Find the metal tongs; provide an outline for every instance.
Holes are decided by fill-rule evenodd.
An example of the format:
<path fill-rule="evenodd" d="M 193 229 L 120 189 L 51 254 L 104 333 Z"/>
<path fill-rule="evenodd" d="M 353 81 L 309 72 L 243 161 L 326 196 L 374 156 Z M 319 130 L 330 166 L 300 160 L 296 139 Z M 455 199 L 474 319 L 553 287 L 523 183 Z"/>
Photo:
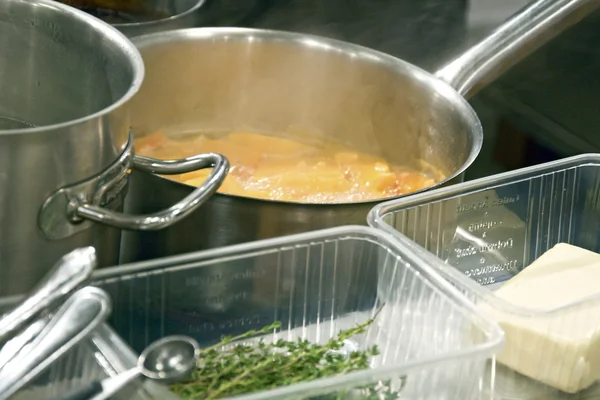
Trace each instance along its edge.
<path fill-rule="evenodd" d="M 24 301 L 0 319 L 0 345 L 9 340 L 13 335 L 24 327 L 34 318 L 70 293 L 88 279 L 97 265 L 96 255 L 94 247 L 86 247 L 74 250 L 61 258 L 27 296 Z"/>
<path fill-rule="evenodd" d="M 18 351 L 0 372 L 0 400 L 6 400 L 38 376 L 57 360 L 88 336 L 92 332 L 107 318 L 111 310 L 111 302 L 109 296 L 99 288 L 89 286 L 81 289 L 72 295 L 68 299 L 49 320 L 36 337 Z"/>
<path fill-rule="evenodd" d="M 14 381 L 19 374 L 36 375 L 49 365 L 49 356 L 56 352 L 55 343 L 64 344 L 77 337 L 78 333 L 88 332 L 87 325 L 97 325 L 96 320 L 104 320 L 110 310 L 110 301 L 104 292 L 96 293 L 90 298 L 90 291 L 100 291 L 94 288 L 85 288 L 76 293 L 52 316 L 48 313 L 62 300 L 88 279 L 97 264 L 95 251 L 91 246 L 74 250 L 61 258 L 43 279 L 21 303 L 0 319 L 0 345 L 4 344 L 0 352 L 0 399 L 8 398 L 11 394 Z M 23 370 L 21 366 L 29 366 L 29 370 Z M 36 360 L 33 365 L 30 360 Z M 34 349 L 38 356 L 33 353 Z"/>

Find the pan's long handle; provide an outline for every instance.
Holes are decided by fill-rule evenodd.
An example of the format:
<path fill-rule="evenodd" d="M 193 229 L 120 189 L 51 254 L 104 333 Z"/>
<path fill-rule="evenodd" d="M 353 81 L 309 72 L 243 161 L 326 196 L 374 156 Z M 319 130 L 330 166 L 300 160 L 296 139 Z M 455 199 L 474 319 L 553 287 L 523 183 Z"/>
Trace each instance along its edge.
<path fill-rule="evenodd" d="M 518 12 L 487 37 L 442 68 L 435 75 L 448 83 L 460 93 L 468 98 L 494 80 L 504 72 L 566 28 L 580 20 L 600 5 L 600 0 L 537 0 Z"/>

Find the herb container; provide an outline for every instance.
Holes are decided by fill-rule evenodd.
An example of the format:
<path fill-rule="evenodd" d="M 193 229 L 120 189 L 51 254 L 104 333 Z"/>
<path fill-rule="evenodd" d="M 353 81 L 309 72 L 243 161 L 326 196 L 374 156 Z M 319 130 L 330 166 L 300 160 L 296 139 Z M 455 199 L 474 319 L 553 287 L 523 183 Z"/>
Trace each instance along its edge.
<path fill-rule="evenodd" d="M 472 304 L 404 245 L 389 235 L 371 228 L 348 226 L 250 243 L 96 271 L 94 284 L 110 293 L 115 307 L 110 324 L 137 352 L 156 339 L 173 334 L 191 335 L 205 347 L 217 343 L 223 335 L 238 335 L 252 329 L 260 329 L 277 321 L 281 322 L 281 328 L 263 337 L 267 341 L 305 339 L 321 345 L 340 332 L 375 317 L 365 332 L 346 343 L 351 348 L 365 350 L 377 344 L 381 354 L 370 360 L 370 368 L 338 376 L 299 383 L 236 397 L 242 399 L 285 399 L 340 398 L 365 395 L 358 387 L 367 387 L 376 391 L 383 387 L 413 399 L 476 399 L 482 397 L 482 388 L 492 384 L 485 377 L 485 365 L 503 343 L 503 334 L 498 326 L 476 312 Z M 221 310 L 215 304 L 228 304 Z M 230 286 L 219 283 L 226 278 Z M 221 276 L 219 271 L 227 271 L 227 276 Z"/>
<path fill-rule="evenodd" d="M 595 323 L 598 327 L 593 338 L 600 334 L 600 295 L 548 310 L 536 310 L 519 307 L 494 295 L 494 289 L 521 271 L 556 244 L 564 242 L 600 253 L 600 154 L 577 156 L 532 167 L 492 176 L 378 205 L 368 215 L 368 224 L 392 235 L 421 255 L 421 260 L 436 268 L 444 277 L 473 301 L 497 315 L 525 322 L 548 335 L 573 335 L 581 323 Z M 550 400 L 561 399 L 578 400 L 600 398 L 600 387 L 598 383 L 583 391 L 574 390 L 569 394 L 519 374 L 499 364 L 496 369 L 496 388 L 495 399 L 541 399 Z M 570 362 L 586 344 L 585 340 L 570 353 L 560 354 L 552 345 L 537 344 L 546 348 L 536 351 L 537 356 L 528 355 L 528 361 L 547 369 L 542 374 L 566 386 L 564 381 L 568 380 L 574 388 L 585 386 L 583 382 L 589 379 L 585 370 L 588 361 L 593 372 L 596 355 L 592 350 L 589 357 Z M 514 351 L 522 342 L 527 355 L 524 333 L 506 331 L 506 352 Z"/>

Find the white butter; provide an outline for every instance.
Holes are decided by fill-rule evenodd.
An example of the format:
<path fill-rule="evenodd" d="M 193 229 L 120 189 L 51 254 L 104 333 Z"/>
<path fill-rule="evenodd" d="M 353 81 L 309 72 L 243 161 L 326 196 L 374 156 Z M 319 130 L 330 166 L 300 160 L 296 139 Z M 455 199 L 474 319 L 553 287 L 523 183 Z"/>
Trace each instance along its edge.
<path fill-rule="evenodd" d="M 600 294 L 600 254 L 562 243 L 552 248 L 495 292 L 495 296 L 515 306 L 541 312 L 530 316 L 523 315 L 489 304 L 481 304 L 480 308 L 501 325 L 506 335 L 506 346 L 496 360 L 522 374 L 568 393 L 576 393 L 588 387 L 600 378 L 600 301 L 580 301 L 588 297 Z M 580 302 L 576 307 L 544 313 L 544 310 L 552 309 Z"/>

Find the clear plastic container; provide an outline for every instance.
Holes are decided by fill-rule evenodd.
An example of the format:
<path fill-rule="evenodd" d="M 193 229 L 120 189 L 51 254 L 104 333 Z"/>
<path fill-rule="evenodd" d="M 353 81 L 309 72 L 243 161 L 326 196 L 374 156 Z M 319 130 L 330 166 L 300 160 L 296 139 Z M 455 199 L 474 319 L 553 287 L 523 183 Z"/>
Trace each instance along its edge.
<path fill-rule="evenodd" d="M 403 242 L 421 254 L 422 260 L 438 268 L 442 275 L 480 306 L 498 315 L 518 318 L 530 326 L 535 325 L 549 335 L 574 335 L 580 323 L 597 323 L 598 329 L 592 336 L 578 344 L 586 347 L 587 359 L 579 358 L 581 348 L 559 355 L 554 345 L 535 344 L 542 346 L 528 356 L 522 351 L 527 344 L 525 334 L 506 331 L 506 352 L 523 347 L 520 353 L 531 362 L 536 362 L 542 371 L 535 381 L 497 363 L 495 399 L 600 399 L 600 384 L 596 383 L 586 390 L 577 391 L 585 380 L 585 367 L 600 377 L 600 366 L 593 361 L 599 357 L 600 333 L 600 296 L 589 297 L 575 303 L 544 311 L 522 308 L 494 296 L 494 290 L 521 271 L 557 243 L 564 242 L 600 253 L 600 155 L 582 155 L 533 167 L 489 177 L 381 204 L 375 207 L 368 216 L 369 225 L 396 235 Z M 552 384 L 552 379 L 571 382 L 571 393 L 566 392 L 568 385 Z"/>
<path fill-rule="evenodd" d="M 408 399 L 478 399 L 484 396 L 482 389 L 492 384 L 484 380 L 486 363 L 503 343 L 503 334 L 497 325 L 474 311 L 474 306 L 458 291 L 389 235 L 367 227 L 343 227 L 263 241 L 123 266 L 97 272 L 94 284 L 109 292 L 115 308 L 110 325 L 138 352 L 149 343 L 170 334 L 188 334 L 204 345 L 214 344 L 224 335 L 235 335 L 280 321 L 283 329 L 268 336 L 267 340 L 304 338 L 322 344 L 343 329 L 350 328 L 376 315 L 367 332 L 346 345 L 362 349 L 378 344 L 381 354 L 373 360 L 371 369 L 238 397 L 245 399 L 340 399 L 361 397 L 353 388 L 390 381 L 392 388 Z"/>

